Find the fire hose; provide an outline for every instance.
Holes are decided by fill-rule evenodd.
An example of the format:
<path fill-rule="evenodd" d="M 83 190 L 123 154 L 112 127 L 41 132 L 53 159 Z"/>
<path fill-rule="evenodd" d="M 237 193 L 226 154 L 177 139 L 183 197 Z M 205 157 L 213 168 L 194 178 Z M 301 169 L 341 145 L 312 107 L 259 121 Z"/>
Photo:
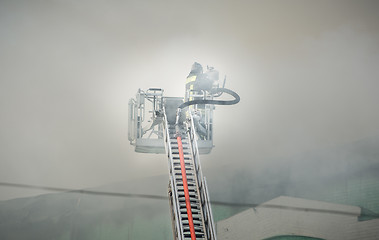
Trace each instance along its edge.
<path fill-rule="evenodd" d="M 184 103 L 179 106 L 177 111 L 175 129 L 176 127 L 176 134 L 178 145 L 181 169 L 186 206 L 188 219 L 190 228 L 191 240 L 195 240 L 196 239 L 193 221 L 188 187 L 186 174 L 182 142 L 180 130 L 179 126 L 179 122 L 180 114 L 182 109 L 191 105 L 200 104 L 226 105 L 232 105 L 237 104 L 240 100 L 239 95 L 233 91 L 229 89 L 223 88 L 214 88 L 209 92 L 213 95 L 221 96 L 222 93 L 227 93 L 235 98 L 232 100 L 212 100 L 200 99 L 189 101 Z"/>

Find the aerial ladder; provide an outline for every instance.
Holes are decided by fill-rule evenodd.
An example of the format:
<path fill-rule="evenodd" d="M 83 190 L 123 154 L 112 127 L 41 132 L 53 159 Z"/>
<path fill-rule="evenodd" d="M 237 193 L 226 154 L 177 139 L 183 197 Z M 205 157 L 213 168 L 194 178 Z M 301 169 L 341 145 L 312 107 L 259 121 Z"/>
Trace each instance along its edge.
<path fill-rule="evenodd" d="M 164 90 L 159 88 L 151 88 L 145 91 L 139 89 L 135 99 L 129 99 L 129 114 L 128 137 L 131 144 L 135 146 L 135 151 L 143 153 L 164 153 L 168 156 L 169 180 L 168 191 L 174 240 L 196 239 L 201 240 L 217 240 L 206 180 L 202 173 L 200 161 L 200 154 L 209 154 L 213 147 L 213 115 L 214 105 L 230 105 L 238 103 L 240 98 L 234 91 L 225 88 L 225 78 L 222 88 L 218 82 L 218 72 L 209 66 L 204 74 L 201 64 L 194 63 L 187 79 L 185 98 L 164 96 Z M 218 100 L 220 96 L 225 93 L 233 96 L 234 100 Z"/>

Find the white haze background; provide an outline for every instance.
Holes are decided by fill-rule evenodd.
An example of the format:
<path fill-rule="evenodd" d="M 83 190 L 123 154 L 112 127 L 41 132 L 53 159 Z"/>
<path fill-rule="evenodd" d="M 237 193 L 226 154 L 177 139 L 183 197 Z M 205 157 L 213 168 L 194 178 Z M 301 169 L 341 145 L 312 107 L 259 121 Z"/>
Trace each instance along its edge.
<path fill-rule="evenodd" d="M 165 155 L 136 154 L 127 139 L 127 104 L 139 88 L 159 87 L 165 89 L 166 96 L 183 96 L 185 79 L 194 60 L 214 67 L 227 77 L 227 86 L 240 94 L 242 100 L 237 106 L 215 108 L 215 148 L 212 154 L 201 157 L 205 169 L 230 164 L 238 168 L 259 168 L 261 163 L 304 152 L 336 146 L 379 134 L 379 1 L 130 1 L 62 1 L 14 1 L 0 0 L 0 182 L 8 182 L 71 188 L 87 188 L 168 173 Z M 41 191 L 1 187 L 0 196 L 2 200 L 37 194 Z"/>

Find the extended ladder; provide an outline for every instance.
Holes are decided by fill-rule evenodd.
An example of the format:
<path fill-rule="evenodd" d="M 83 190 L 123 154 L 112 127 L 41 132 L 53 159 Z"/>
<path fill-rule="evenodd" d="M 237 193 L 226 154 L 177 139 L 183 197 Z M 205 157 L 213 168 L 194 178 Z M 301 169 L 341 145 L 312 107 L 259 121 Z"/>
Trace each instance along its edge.
<path fill-rule="evenodd" d="M 202 174 L 197 143 L 195 136 L 193 120 L 191 116 L 189 122 L 180 125 L 176 127 L 174 123 L 168 123 L 166 116 L 164 121 L 165 133 L 165 141 L 166 151 L 168 155 L 168 162 L 170 175 L 169 186 L 169 193 L 173 227 L 174 240 L 196 239 L 203 240 L 216 240 L 216 236 L 206 183 L 206 181 Z"/>
<path fill-rule="evenodd" d="M 139 89 L 134 99 L 129 100 L 129 111 L 128 138 L 131 144 L 135 146 L 135 151 L 143 153 L 166 153 L 168 157 L 169 173 L 169 195 L 173 226 L 174 240 L 196 239 L 203 240 L 216 240 L 216 235 L 205 177 L 204 178 L 201 169 L 199 154 L 209 154 L 213 147 L 213 113 L 214 105 L 233 105 L 240 101 L 239 95 L 232 90 L 224 88 L 225 80 L 222 88 L 217 84 L 218 72 L 211 68 L 203 75 L 200 64 L 195 63 L 190 74 L 191 81 L 186 83 L 186 95 L 184 99 L 179 97 L 163 97 L 163 89 L 157 88 L 151 88 L 146 91 Z M 217 100 L 223 93 L 233 96 L 234 100 Z"/>

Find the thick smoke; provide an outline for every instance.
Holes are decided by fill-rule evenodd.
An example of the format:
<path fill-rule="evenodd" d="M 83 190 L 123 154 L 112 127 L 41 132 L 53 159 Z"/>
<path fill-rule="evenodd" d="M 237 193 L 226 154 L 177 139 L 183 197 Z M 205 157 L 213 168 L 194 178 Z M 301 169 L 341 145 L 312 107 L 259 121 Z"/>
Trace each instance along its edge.
<path fill-rule="evenodd" d="M 0 141 L 0 181 L 80 188 L 168 173 L 164 155 L 146 155 L 134 153 L 127 140 L 127 102 L 139 88 L 159 87 L 165 89 L 166 96 L 183 96 L 185 78 L 193 61 L 213 66 L 227 76 L 227 86 L 240 94 L 241 101 L 237 106 L 215 108 L 215 149 L 211 155 L 203 157 L 204 169 L 211 169 L 223 165 L 233 165 L 236 170 L 245 166 L 258 171 L 278 164 L 277 160 L 304 152 L 340 145 L 379 134 L 378 88 L 379 34 L 378 4 L 374 1 L 292 1 L 284 3 L 272 1 L 228 2 L 165 2 L 37 1 L 1 1 L 0 6 L 0 108 L 1 112 Z M 3 188 L 0 199 L 24 196 L 26 192 Z"/>

